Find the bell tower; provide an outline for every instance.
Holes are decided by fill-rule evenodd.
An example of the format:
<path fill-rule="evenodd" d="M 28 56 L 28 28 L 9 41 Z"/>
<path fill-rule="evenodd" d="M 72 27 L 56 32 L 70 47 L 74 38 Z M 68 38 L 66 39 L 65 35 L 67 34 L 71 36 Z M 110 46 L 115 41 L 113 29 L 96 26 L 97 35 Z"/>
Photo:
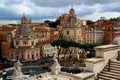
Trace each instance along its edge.
<path fill-rule="evenodd" d="M 21 24 L 27 24 L 28 22 L 27 17 L 26 19 L 25 13 L 23 13 L 23 17 L 21 19 Z"/>

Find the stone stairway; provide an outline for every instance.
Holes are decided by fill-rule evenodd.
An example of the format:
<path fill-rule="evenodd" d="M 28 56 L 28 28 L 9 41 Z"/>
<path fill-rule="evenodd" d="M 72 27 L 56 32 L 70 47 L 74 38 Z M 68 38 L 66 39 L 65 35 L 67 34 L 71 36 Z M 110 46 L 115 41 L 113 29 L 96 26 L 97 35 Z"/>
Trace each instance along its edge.
<path fill-rule="evenodd" d="M 98 78 L 97 80 L 120 80 L 120 61 L 110 61 L 110 63 L 109 62 L 108 64 L 103 70 L 103 72 L 102 70 L 100 74 L 99 72 L 97 79 Z M 110 68 L 109 65 L 109 63 L 110 64 Z"/>

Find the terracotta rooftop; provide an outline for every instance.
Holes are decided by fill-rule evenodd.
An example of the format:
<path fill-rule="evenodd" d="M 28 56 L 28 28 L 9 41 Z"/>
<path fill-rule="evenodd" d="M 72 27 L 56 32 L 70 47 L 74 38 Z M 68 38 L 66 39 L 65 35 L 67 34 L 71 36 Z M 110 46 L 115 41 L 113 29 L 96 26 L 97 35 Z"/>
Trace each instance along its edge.
<path fill-rule="evenodd" d="M 16 28 L 11 27 L 4 26 L 0 27 L 0 30 L 5 31 L 11 31 L 15 29 Z"/>

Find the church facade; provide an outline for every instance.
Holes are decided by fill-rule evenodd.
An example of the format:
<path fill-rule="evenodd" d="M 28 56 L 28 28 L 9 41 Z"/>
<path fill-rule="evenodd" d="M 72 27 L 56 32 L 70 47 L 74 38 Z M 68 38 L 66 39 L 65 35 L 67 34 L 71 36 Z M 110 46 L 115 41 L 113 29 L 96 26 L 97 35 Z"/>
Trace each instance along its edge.
<path fill-rule="evenodd" d="M 62 25 L 63 26 L 62 33 L 62 37 L 63 39 L 77 42 L 82 43 L 82 37 L 81 24 L 79 19 L 77 19 L 75 12 L 75 11 L 72 7 L 69 12 L 69 13 L 68 17 L 63 20 Z"/>
<path fill-rule="evenodd" d="M 32 21 L 26 18 L 24 14 L 23 17 L 21 19 L 21 24 L 18 25 L 14 30 L 10 31 L 9 32 L 7 37 L 6 38 L 7 40 L 3 42 L 2 42 L 1 46 L 2 44 L 2 57 L 7 59 L 8 60 L 18 60 L 18 59 L 23 62 L 30 61 L 34 61 L 40 59 L 40 57 L 45 57 L 45 56 L 57 54 L 57 48 L 55 47 L 53 47 L 49 44 L 53 41 L 58 39 L 59 38 L 59 34 L 57 30 L 56 29 L 52 29 L 44 24 L 42 23 L 31 23 Z M 50 47 L 45 47 L 48 46 Z"/>
<path fill-rule="evenodd" d="M 27 19 L 24 15 L 21 19 L 21 23 L 19 27 L 16 31 L 14 37 L 12 37 L 12 34 L 9 34 L 8 39 L 8 41 L 3 43 L 6 44 L 4 43 L 8 44 L 11 46 L 7 48 L 9 49 L 5 49 L 7 50 L 7 54 L 5 56 L 5 50 L 3 51 L 4 57 L 8 59 L 8 60 L 12 60 L 13 59 L 18 60 L 18 59 L 23 62 L 26 61 L 31 61 L 38 60 L 40 57 L 40 47 L 39 49 L 36 45 L 36 43 L 35 39 L 36 41 L 36 36 L 33 31 L 31 27 L 29 25 L 29 20 L 27 20 Z M 4 49 L 6 46 L 3 46 Z"/>

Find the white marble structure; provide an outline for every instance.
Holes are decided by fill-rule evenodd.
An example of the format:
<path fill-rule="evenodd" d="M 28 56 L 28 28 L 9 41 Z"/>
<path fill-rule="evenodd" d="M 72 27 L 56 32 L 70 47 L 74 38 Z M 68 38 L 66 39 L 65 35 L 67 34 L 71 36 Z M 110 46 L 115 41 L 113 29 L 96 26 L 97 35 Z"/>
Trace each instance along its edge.
<path fill-rule="evenodd" d="M 12 80 L 19 80 L 19 79 L 24 77 L 24 76 L 21 70 L 21 64 L 19 60 L 18 61 L 18 62 L 14 64 L 14 72 L 13 73 Z"/>
<path fill-rule="evenodd" d="M 24 76 L 21 71 L 20 63 L 18 62 L 16 63 L 14 67 L 15 67 L 15 71 L 13 75 L 13 80 L 85 80 L 83 79 L 90 80 L 94 80 L 94 74 L 90 72 L 85 72 L 77 74 L 68 73 L 64 72 L 61 72 L 60 68 L 61 70 L 61 67 L 59 63 L 58 63 L 57 59 L 54 58 L 54 62 L 52 66 L 49 68 L 51 68 L 51 72 L 48 72 L 41 74 L 29 77 L 24 77 Z"/>
<path fill-rule="evenodd" d="M 90 71 L 94 73 L 95 73 L 96 76 L 98 72 L 99 73 L 100 73 L 108 63 L 109 59 L 110 60 L 116 61 L 116 59 L 118 55 L 118 51 L 120 50 L 120 46 L 118 45 L 105 45 L 96 47 L 95 46 L 96 56 L 95 58 L 91 58 L 86 60 L 86 70 Z"/>
<path fill-rule="evenodd" d="M 113 44 L 120 45 L 120 36 L 119 35 L 117 36 L 113 39 Z"/>
<path fill-rule="evenodd" d="M 51 67 L 51 72 L 54 74 L 58 74 L 60 71 L 61 67 L 57 60 L 58 59 L 54 59 L 54 63 Z"/>
<path fill-rule="evenodd" d="M 15 67 L 13 76 L 13 80 L 95 80 L 95 75 L 96 77 L 98 72 L 99 74 L 104 68 L 108 62 L 108 60 L 113 60 L 115 61 L 117 56 L 119 55 L 117 54 L 120 49 L 120 45 L 105 45 L 101 46 L 95 47 L 96 52 L 96 56 L 95 58 L 91 58 L 86 60 L 86 65 L 85 70 L 86 72 L 82 72 L 82 73 L 75 74 L 63 72 L 59 69 L 61 69 L 61 67 L 58 62 L 56 58 L 54 58 L 54 62 L 52 66 L 49 68 L 51 68 L 51 72 L 48 72 L 41 74 L 29 77 L 24 77 L 24 75 L 22 74 L 20 65 L 19 60 L 15 65 Z M 90 71 L 91 72 L 88 72 L 86 71 Z"/>

